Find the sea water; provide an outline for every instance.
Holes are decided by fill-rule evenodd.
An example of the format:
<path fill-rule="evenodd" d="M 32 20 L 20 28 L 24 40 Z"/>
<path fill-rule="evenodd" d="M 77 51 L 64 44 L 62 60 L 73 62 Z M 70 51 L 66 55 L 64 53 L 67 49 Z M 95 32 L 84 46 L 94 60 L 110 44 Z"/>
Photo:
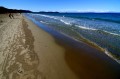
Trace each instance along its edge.
<path fill-rule="evenodd" d="M 67 35 L 77 40 L 81 41 L 81 37 L 83 37 L 95 43 L 103 48 L 107 49 L 110 52 L 117 58 L 120 59 L 120 13 L 52 13 L 38 14 L 34 14 L 30 13 L 32 14 L 25 14 L 28 16 L 33 18 L 37 21 L 38 21 L 44 25 L 46 25 L 53 29 L 57 30 L 57 31 Z"/>

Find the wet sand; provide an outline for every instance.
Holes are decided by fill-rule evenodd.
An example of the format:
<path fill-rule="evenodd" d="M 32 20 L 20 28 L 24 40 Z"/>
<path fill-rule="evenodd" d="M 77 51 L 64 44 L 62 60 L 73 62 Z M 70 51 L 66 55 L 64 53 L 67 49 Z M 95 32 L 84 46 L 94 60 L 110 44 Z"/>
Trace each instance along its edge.
<path fill-rule="evenodd" d="M 6 15 L 0 19 L 4 21 L 0 23 L 0 74 L 0 79 L 120 79 L 119 72 L 120 74 L 120 65 L 101 51 L 84 43 L 76 41 L 70 38 L 60 34 L 56 32 L 56 34 L 52 34 L 49 32 L 47 32 L 42 29 L 36 25 L 31 21 L 19 14 L 15 16 L 15 19 L 11 19 L 5 16 L 8 16 Z M 0 15 L 0 16 L 4 16 L 2 15 Z"/>
<path fill-rule="evenodd" d="M 65 42 L 64 43 L 60 41 L 57 40 L 57 44 L 58 43 L 66 49 L 65 54 L 65 60 L 68 65 L 75 74 L 81 79 L 119 79 L 120 77 L 119 72 L 120 74 L 120 65 L 114 60 L 109 57 L 101 51 L 96 50 L 96 49 L 91 47 L 88 45 L 86 45 L 83 43 L 78 42 L 71 39 L 66 38 L 65 40 L 65 38 L 61 40 Z"/>

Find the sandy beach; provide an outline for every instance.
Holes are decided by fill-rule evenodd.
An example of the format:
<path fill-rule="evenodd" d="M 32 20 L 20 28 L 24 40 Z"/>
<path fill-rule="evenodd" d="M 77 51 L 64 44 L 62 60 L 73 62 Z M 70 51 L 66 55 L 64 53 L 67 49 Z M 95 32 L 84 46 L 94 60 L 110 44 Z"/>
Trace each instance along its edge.
<path fill-rule="evenodd" d="M 1 14 L 0 17 L 0 79 L 120 79 L 120 74 L 119 76 L 120 70 L 120 64 L 119 64 L 111 58 L 109 57 L 103 52 L 97 49 L 82 42 L 79 42 L 69 38 L 62 35 L 56 36 L 57 35 L 52 35 L 42 29 L 35 24 L 24 16 L 20 14 L 14 14 L 15 19 L 10 19 L 7 14 Z"/>

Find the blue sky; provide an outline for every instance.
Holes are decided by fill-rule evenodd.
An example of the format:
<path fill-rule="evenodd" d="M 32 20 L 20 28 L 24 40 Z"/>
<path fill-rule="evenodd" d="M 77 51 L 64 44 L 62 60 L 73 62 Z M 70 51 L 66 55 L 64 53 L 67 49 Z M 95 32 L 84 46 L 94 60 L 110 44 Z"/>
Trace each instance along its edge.
<path fill-rule="evenodd" d="M 116 12 L 120 12 L 120 0 L 0 0 L 0 6 L 3 6 L 8 8 L 19 9 L 25 9 L 35 11 L 69 11 L 67 12 L 71 11 L 75 11 L 82 12 L 86 11 L 93 12 L 106 12 L 111 11 Z"/>

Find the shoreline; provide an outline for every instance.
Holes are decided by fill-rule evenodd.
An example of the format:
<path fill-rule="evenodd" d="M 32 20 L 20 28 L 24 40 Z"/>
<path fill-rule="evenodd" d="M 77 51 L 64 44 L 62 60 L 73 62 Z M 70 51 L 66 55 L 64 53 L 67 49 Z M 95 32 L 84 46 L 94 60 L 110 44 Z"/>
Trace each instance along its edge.
<path fill-rule="evenodd" d="M 117 56 L 113 54 L 109 51 L 108 50 L 106 54 L 106 49 L 100 46 L 94 42 L 86 38 L 79 34 L 80 37 L 79 38 L 75 38 L 71 37 L 68 35 L 64 33 L 60 32 L 58 32 L 69 38 L 73 39 L 73 40 L 81 42 L 81 41 L 86 44 L 88 44 L 88 45 L 93 47 L 97 49 L 98 50 L 102 51 L 103 52 L 114 60 L 120 64 L 120 59 L 119 61 L 118 57 L 115 57 Z M 45 29 L 44 26 L 45 25 L 42 25 L 42 29 L 46 30 L 46 28 L 48 28 L 56 31 L 57 33 L 57 30 L 49 27 L 48 25 Z M 26 17 L 32 20 L 36 23 L 38 24 L 39 23 L 35 22 L 36 21 L 32 19 L 32 18 L 28 16 Z M 40 26 L 41 26 L 41 25 L 40 24 Z M 48 29 L 48 31 L 49 31 L 49 30 Z"/>
<path fill-rule="evenodd" d="M 119 56 L 118 57 L 115 53 L 114 55 L 115 52 L 111 52 L 107 50 L 108 53 L 106 53 L 106 48 L 101 46 L 94 42 L 88 39 L 81 35 L 82 34 L 77 33 L 79 36 L 77 38 L 73 36 L 72 37 L 68 35 L 70 34 L 63 33 L 60 31 L 56 29 L 52 28 L 49 28 L 57 31 L 58 31 L 64 35 L 75 40 L 76 41 L 80 41 L 81 43 L 81 41 L 99 50 L 103 52 L 117 62 L 120 63 Z M 32 17 L 30 17 L 26 15 L 27 17 L 31 19 Z M 36 20 L 38 19 L 33 17 L 33 19 L 31 20 L 35 19 Z M 42 27 L 44 27 L 44 24 L 43 25 Z M 45 26 L 50 27 L 46 25 L 45 25 Z M 40 23 L 42 24 L 41 21 Z M 64 28 L 63 27 L 63 29 L 64 29 Z M 112 48 L 111 47 L 111 49 L 112 49 Z M 118 53 L 119 53 L 119 52 L 118 51 Z"/>
<path fill-rule="evenodd" d="M 89 47 L 91 46 L 84 44 L 86 43 L 80 43 L 71 39 L 67 37 L 62 35 L 63 34 L 59 34 L 55 33 L 57 34 L 49 33 L 52 31 L 50 30 L 46 32 L 52 35 L 52 36 L 55 40 L 56 44 L 57 44 L 64 48 L 66 52 L 65 53 L 65 60 L 68 65 L 72 70 L 75 74 L 76 73 L 79 78 L 82 77 L 84 78 L 82 79 L 95 79 L 95 77 L 98 77 L 99 75 L 99 77 L 103 79 L 105 79 L 105 77 L 110 79 L 114 79 L 112 78 L 118 79 L 116 78 L 118 77 L 115 78 L 115 74 L 116 76 L 119 74 L 116 72 L 120 72 L 116 69 L 118 68 L 119 70 L 120 65 L 115 61 L 106 55 L 105 53 L 101 52 L 93 47 Z M 84 73 L 91 72 L 89 71 L 86 70 L 88 68 L 89 68 L 88 65 L 89 67 L 90 65 L 90 69 L 93 69 L 94 71 L 95 72 L 91 73 L 88 74 L 92 74 L 87 77 L 88 78 L 84 77 L 87 75 L 81 76 L 80 75 L 80 71 L 82 75 L 83 75 L 83 73 L 80 70 L 79 70 L 82 65 L 83 69 L 83 71 L 85 70 L 84 69 L 87 71 L 84 72 Z M 100 71 L 98 68 L 97 70 L 97 66 L 95 69 L 93 68 L 95 64 L 96 67 L 97 65 L 99 69 L 100 67 Z M 97 74 L 97 76 L 94 76 L 93 73 L 95 74 L 96 74 L 97 71 L 99 74 Z M 111 76 L 110 78 L 110 74 L 113 74 L 114 71 L 114 75 L 113 77 Z M 90 60 L 92 62 L 88 64 L 87 62 Z M 105 74 L 106 71 L 109 71 L 108 74 L 107 72 L 105 76 Z M 42 28 L 43 30 L 43 31 L 46 29 Z M 73 63 L 76 64 L 75 66 L 73 64 Z M 103 75 L 100 77 L 100 75 L 101 74 Z M 40 28 L 41 30 L 41 27 L 37 26 Z M 74 67 L 76 66 L 78 67 L 76 68 Z M 75 55 L 78 54 L 78 56 Z M 79 57 L 82 57 L 82 60 L 81 58 Z M 102 68 L 100 66 L 101 64 Z M 79 46 L 82 45 L 84 46 Z M 78 46 L 77 48 L 75 47 Z M 108 61 L 103 61 L 106 60 Z M 102 74 L 102 73 L 103 72 L 104 74 Z M 45 28 L 47 28 L 46 26 Z M 83 57 L 84 55 L 84 59 Z M 81 59 L 81 61 L 79 60 Z M 85 67 L 87 68 L 85 68 L 83 67 Z M 110 71 L 109 70 L 110 69 L 111 69 Z M 90 55 L 91 54 L 93 55 Z M 71 60 L 72 59 L 74 60 Z M 74 63 L 75 62 L 77 63 Z"/>
<path fill-rule="evenodd" d="M 107 49 L 103 48 L 94 42 L 88 39 L 83 37 L 82 35 L 81 37 L 81 34 L 79 39 L 74 39 L 76 38 L 70 37 L 70 36 L 65 34 L 61 32 L 58 33 L 62 33 L 60 34 L 63 35 L 67 37 L 76 41 L 82 42 L 100 51 L 103 52 L 114 60 L 118 63 L 120 64 L 120 59 L 119 61 L 117 57 L 114 57 L 114 55 L 112 55 L 112 53 L 106 50 Z M 53 29 L 47 26 L 44 28 L 44 26 L 42 26 L 42 29 L 46 30 L 46 28 L 52 29 L 51 31 L 55 29 Z M 32 21 L 36 21 L 34 20 L 32 19 Z M 47 31 L 50 33 L 48 29 Z M 36 22 L 37 24 L 39 23 L 37 22 Z M 82 41 L 79 40 L 80 38 L 81 40 Z M 57 33 L 57 30 L 54 31 L 56 31 Z M 51 34 L 53 35 L 52 32 Z M 27 18 L 29 18 L 28 16 Z M 107 53 L 105 52 L 107 51 Z M 30 17 L 30 19 L 31 19 L 31 18 Z"/>
<path fill-rule="evenodd" d="M 0 38 L 0 54 L 1 58 L 0 63 L 0 77 L 1 79 L 5 78 L 16 79 L 25 79 L 29 78 L 33 79 L 97 79 L 119 79 L 120 77 L 119 75 L 120 71 L 120 65 L 101 51 L 97 49 L 82 42 L 80 42 L 76 41 L 57 32 L 49 31 L 51 32 L 49 32 L 42 28 L 38 25 L 22 15 L 16 13 L 15 18 L 16 19 L 11 19 L 5 15 L 2 20 L 6 17 L 7 17 L 0 25 L 0 36 L 3 38 Z M 50 30 L 49 28 L 46 29 Z M 2 28 L 1 26 L 2 23 Z"/>

